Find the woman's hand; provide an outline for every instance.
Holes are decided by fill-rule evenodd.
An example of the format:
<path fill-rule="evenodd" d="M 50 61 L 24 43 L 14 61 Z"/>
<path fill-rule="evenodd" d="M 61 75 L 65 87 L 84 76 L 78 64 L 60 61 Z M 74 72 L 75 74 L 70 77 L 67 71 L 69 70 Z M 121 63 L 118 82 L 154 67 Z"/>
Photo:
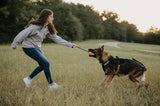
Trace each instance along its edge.
<path fill-rule="evenodd" d="M 76 45 L 73 45 L 72 48 L 76 48 Z"/>

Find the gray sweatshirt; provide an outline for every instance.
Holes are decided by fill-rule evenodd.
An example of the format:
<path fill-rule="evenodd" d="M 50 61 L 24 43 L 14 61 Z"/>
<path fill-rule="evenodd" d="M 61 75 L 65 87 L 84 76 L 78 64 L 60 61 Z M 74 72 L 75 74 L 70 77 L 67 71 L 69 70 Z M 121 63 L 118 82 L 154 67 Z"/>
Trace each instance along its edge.
<path fill-rule="evenodd" d="M 12 42 L 11 46 L 14 50 L 15 49 L 21 44 L 22 41 L 22 47 L 27 48 L 40 48 L 43 41 L 43 39 L 45 39 L 47 37 L 54 41 L 55 42 L 59 44 L 64 45 L 70 47 L 72 47 L 74 44 L 67 41 L 63 39 L 56 34 L 53 35 L 49 33 L 48 28 L 49 27 L 45 27 L 41 28 L 43 27 L 36 25 L 30 25 L 30 26 L 23 30 L 15 37 L 13 42 Z"/>

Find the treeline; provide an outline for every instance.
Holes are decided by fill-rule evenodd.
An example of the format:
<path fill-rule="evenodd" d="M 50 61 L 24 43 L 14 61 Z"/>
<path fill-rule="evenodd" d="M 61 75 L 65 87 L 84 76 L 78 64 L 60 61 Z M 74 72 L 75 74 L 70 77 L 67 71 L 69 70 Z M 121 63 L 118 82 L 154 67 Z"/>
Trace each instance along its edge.
<path fill-rule="evenodd" d="M 10 43 L 13 39 L 24 27 L 32 18 L 36 19 L 42 9 L 47 8 L 53 10 L 54 14 L 54 22 L 53 22 L 60 36 L 67 40 L 74 41 L 78 40 L 78 41 L 82 40 L 93 39 L 113 39 L 121 41 L 130 42 L 148 43 L 155 44 L 160 44 L 160 30 L 159 30 L 155 28 L 151 28 L 148 32 L 144 33 L 139 32 L 135 24 L 130 24 L 130 23 L 126 21 L 119 21 L 119 17 L 117 13 L 106 11 L 100 14 L 99 12 L 94 10 L 92 6 L 86 6 L 81 4 L 77 4 L 71 3 L 69 4 L 62 1 L 64 0 L 1 0 L 0 9 L 0 44 L 5 43 Z"/>

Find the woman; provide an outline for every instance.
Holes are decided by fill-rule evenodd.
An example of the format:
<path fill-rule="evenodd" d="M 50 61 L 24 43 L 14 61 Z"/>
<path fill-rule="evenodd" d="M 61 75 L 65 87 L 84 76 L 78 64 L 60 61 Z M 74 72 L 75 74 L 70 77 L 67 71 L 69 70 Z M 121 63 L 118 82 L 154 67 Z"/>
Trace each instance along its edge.
<path fill-rule="evenodd" d="M 57 32 L 52 22 L 54 18 L 53 17 L 53 13 L 52 11 L 48 9 L 45 9 L 41 11 L 39 18 L 38 18 L 35 20 L 30 22 L 28 26 L 23 30 L 15 37 L 13 42 L 11 46 L 14 49 L 16 49 L 18 45 L 22 42 L 23 51 L 30 57 L 36 61 L 38 62 L 39 66 L 27 77 L 23 79 L 23 80 L 28 88 L 29 87 L 31 86 L 31 82 L 34 77 L 43 70 L 44 70 L 45 75 L 47 80 L 49 84 L 49 88 L 52 89 L 57 89 L 62 87 L 54 82 L 53 82 L 50 71 L 49 64 L 50 66 L 49 62 L 43 54 L 41 50 L 40 51 L 41 44 L 43 41 L 43 39 L 47 37 L 51 39 L 55 42 L 59 44 L 61 44 L 70 47 L 74 48 L 77 46 L 63 39 L 57 35 Z"/>

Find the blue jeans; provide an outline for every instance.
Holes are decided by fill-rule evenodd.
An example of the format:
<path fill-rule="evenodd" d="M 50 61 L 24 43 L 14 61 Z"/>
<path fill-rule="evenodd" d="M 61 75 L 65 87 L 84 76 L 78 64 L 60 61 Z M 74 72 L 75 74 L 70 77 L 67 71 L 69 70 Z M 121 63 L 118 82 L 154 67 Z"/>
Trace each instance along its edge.
<path fill-rule="evenodd" d="M 36 68 L 35 69 L 29 76 L 31 79 L 43 70 L 44 70 L 45 75 L 47 80 L 49 84 L 53 83 L 50 71 L 50 67 L 49 69 L 50 65 L 49 62 L 43 54 L 41 50 L 40 49 L 30 48 L 23 48 L 23 50 L 27 55 L 33 59 L 38 62 L 39 66 Z"/>

